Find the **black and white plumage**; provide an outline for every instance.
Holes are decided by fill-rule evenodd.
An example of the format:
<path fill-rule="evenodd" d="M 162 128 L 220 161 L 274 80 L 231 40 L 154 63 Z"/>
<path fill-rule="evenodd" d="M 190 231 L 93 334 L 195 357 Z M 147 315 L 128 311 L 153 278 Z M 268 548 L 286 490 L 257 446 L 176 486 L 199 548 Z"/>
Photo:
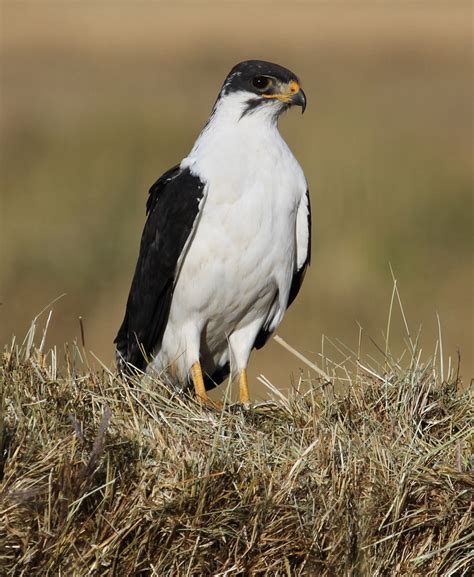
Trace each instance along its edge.
<path fill-rule="evenodd" d="M 167 172 L 151 187 L 147 204 L 147 218 L 142 237 L 139 256 L 127 304 L 125 316 L 115 341 L 119 366 L 130 364 L 144 371 L 149 363 L 153 369 L 184 385 L 193 380 L 198 396 L 206 399 L 206 391 L 226 378 L 230 371 L 240 379 L 241 402 L 248 403 L 246 369 L 251 350 L 262 347 L 278 325 L 299 291 L 310 259 L 311 247 L 311 218 L 309 194 L 303 171 L 278 131 L 277 122 L 281 113 L 294 104 L 305 108 L 306 100 L 298 79 L 292 72 L 275 64 L 256 60 L 241 62 L 231 70 L 224 83 L 210 117 L 188 156 Z"/>

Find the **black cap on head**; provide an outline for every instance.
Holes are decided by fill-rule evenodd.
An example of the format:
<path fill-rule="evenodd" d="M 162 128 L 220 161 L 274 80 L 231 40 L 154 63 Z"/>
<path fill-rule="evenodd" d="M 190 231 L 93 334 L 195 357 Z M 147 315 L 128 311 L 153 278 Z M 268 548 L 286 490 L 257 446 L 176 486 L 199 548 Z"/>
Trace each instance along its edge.
<path fill-rule="evenodd" d="M 225 94 L 236 91 L 243 90 L 251 92 L 260 95 L 262 92 L 254 84 L 254 79 L 262 76 L 275 79 L 283 83 L 288 84 L 293 81 L 299 85 L 299 80 L 297 76 L 289 70 L 277 64 L 265 61 L 257 60 L 247 60 L 235 65 L 229 73 L 224 83 L 223 90 Z"/>
<path fill-rule="evenodd" d="M 291 71 L 277 64 L 259 60 L 248 60 L 240 63 L 233 67 L 226 79 L 221 91 L 220 97 L 239 92 L 250 93 L 254 95 L 248 100 L 244 115 L 255 110 L 266 103 L 279 103 L 276 113 L 276 117 L 284 110 L 290 106 L 295 105 L 301 106 L 303 113 L 306 106 L 306 96 L 300 86 L 298 77 Z"/>

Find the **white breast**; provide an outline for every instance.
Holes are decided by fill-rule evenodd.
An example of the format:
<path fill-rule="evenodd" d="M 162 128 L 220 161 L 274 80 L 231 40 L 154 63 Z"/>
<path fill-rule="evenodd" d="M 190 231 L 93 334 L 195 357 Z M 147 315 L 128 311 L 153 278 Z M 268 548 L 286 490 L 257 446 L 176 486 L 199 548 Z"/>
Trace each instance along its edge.
<path fill-rule="evenodd" d="M 274 325 L 279 323 L 285 311 L 296 259 L 296 222 L 298 205 L 306 190 L 306 183 L 300 167 L 280 135 L 275 125 L 266 123 L 257 130 L 250 117 L 247 122 L 229 126 L 224 122 L 217 122 L 201 135 L 189 157 L 182 162 L 182 166 L 187 166 L 206 183 L 206 197 L 197 226 L 183 261 L 173 296 L 169 319 L 163 339 L 161 350 L 155 362 L 155 368 L 163 368 L 172 363 L 183 376 L 186 370 L 186 336 L 195 330 L 200 332 L 204 369 L 208 370 L 229 360 L 228 338 L 235 331 L 251 324 L 262 326 L 272 314 Z M 221 134 L 216 134 L 215 126 L 219 127 Z"/>

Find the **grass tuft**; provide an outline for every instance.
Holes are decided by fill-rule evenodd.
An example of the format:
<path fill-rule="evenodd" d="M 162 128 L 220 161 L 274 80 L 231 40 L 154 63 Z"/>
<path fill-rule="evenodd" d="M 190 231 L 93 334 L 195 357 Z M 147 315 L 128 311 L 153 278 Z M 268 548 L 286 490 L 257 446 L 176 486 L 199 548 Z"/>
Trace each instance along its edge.
<path fill-rule="evenodd" d="M 286 397 L 268 385 L 275 399 L 245 411 L 229 405 L 220 413 L 204 409 L 192 398 L 175 395 L 157 380 L 134 378 L 129 384 L 108 370 L 88 370 L 83 350 L 77 346 L 66 348 L 64 370 L 58 369 L 56 349 L 45 353 L 32 337 L 6 348 L 2 358 L 0 432 L 0 569 L 4 575 L 267 575 L 468 575 L 473 566 L 472 491 L 472 402 L 453 374 L 443 381 L 433 364 L 422 365 L 414 347 L 403 366 L 386 355 L 383 371 L 352 359 L 332 370 L 330 360 L 324 360 L 329 379 L 302 379 Z"/>

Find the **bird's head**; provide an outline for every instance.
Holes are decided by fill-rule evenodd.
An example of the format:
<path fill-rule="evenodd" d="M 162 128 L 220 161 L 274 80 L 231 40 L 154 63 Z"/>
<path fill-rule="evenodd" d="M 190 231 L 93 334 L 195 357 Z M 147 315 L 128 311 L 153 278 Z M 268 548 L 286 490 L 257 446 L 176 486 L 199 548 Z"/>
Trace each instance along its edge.
<path fill-rule="evenodd" d="M 231 100 L 234 106 L 239 106 L 241 110 L 241 118 L 261 112 L 275 119 L 285 110 L 294 105 L 301 106 L 303 113 L 306 107 L 306 96 L 296 75 L 289 70 L 279 65 L 264 61 L 256 60 L 249 60 L 237 64 L 229 73 L 224 83 L 218 99 L 223 103 L 227 99 Z"/>

